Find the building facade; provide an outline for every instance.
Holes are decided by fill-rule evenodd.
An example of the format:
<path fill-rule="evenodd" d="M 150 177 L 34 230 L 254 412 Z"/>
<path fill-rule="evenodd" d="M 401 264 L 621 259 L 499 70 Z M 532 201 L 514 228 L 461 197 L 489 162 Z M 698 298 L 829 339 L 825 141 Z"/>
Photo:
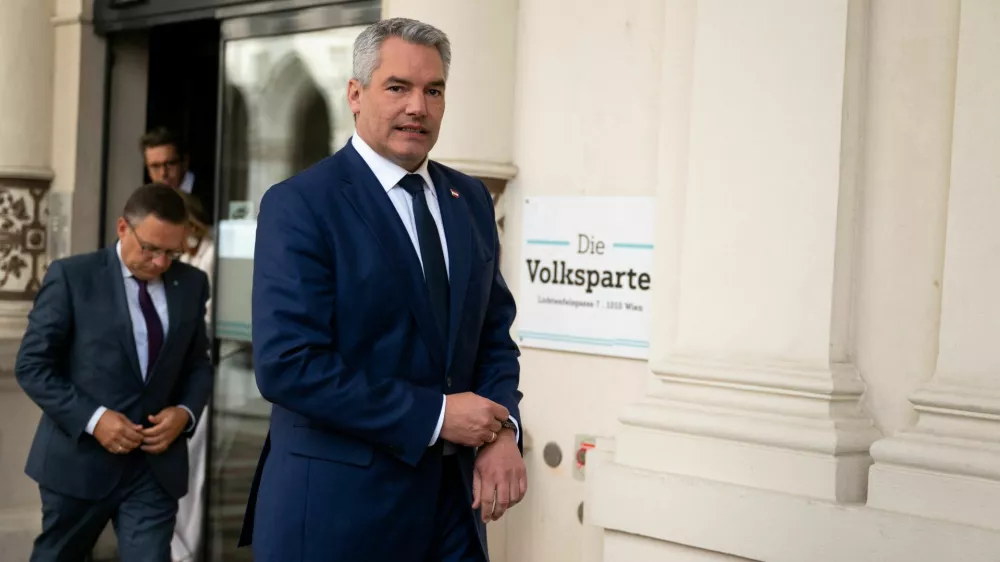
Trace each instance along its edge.
<path fill-rule="evenodd" d="M 161 27 L 199 20 L 218 26 L 218 83 L 201 85 L 219 100 L 213 206 L 220 232 L 245 232 L 263 188 L 340 146 L 352 131 L 342 100 L 353 32 L 379 16 L 409 16 L 435 24 L 451 36 L 454 54 L 446 117 L 433 158 L 488 181 L 502 226 L 503 267 L 514 294 L 519 295 L 526 197 L 642 196 L 655 200 L 654 292 L 648 361 L 523 348 L 521 357 L 529 496 L 490 530 L 494 561 L 994 561 L 1000 552 L 1000 328 L 1000 131 L 1000 6 L 992 0 L 625 0 L 613 3 L 560 0 L 384 0 L 380 2 L 188 2 L 159 13 L 156 0 L 118 7 L 89 0 L 7 0 L 0 4 L 0 455 L 0 560 L 24 560 L 40 524 L 37 489 L 22 470 L 38 414 L 9 374 L 30 303 L 48 260 L 101 247 L 124 194 L 144 180 L 135 141 L 151 120 Z M 209 499 L 210 559 L 230 561 L 248 463 L 254 460 L 268 415 L 251 380 L 245 288 L 238 281 L 253 264 L 220 259 L 214 332 L 220 338 Z M 581 478 L 573 477 L 578 435 L 597 435 Z"/>

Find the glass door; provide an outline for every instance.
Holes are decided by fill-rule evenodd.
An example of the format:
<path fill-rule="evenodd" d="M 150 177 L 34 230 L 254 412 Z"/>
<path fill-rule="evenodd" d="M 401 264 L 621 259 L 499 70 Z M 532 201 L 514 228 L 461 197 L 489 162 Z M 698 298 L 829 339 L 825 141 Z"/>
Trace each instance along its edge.
<path fill-rule="evenodd" d="M 355 3 L 223 22 L 218 189 L 216 204 L 217 267 L 213 313 L 217 368 L 211 413 L 211 439 L 208 473 L 207 538 L 208 560 L 229 562 L 252 559 L 249 549 L 236 548 L 250 486 L 269 423 L 270 405 L 260 396 L 255 381 L 252 356 L 251 293 L 256 217 L 262 195 L 268 188 L 335 152 L 347 142 L 354 130 L 353 118 L 346 99 L 346 86 L 352 72 L 352 44 L 365 25 L 379 18 L 378 2 Z"/>

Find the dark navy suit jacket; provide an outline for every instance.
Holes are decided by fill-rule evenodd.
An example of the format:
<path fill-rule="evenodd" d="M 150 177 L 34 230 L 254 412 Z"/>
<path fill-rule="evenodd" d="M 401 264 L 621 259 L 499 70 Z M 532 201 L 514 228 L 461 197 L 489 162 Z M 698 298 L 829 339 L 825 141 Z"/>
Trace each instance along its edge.
<path fill-rule="evenodd" d="M 29 316 L 29 325 L 21 343 L 15 369 L 18 383 L 43 412 L 27 460 L 26 473 L 42 486 L 65 495 L 95 501 L 107 496 L 117 486 L 129 461 L 126 456 L 109 453 L 85 428 L 99 406 L 123 413 L 134 423 L 149 426 L 148 417 L 168 406 L 185 406 L 197 416 L 202 412 L 211 391 L 213 373 L 209 356 L 204 317 L 209 288 L 206 274 L 184 263 L 174 263 L 163 276 L 169 319 L 168 331 L 157 361 L 143 382 L 125 292 L 125 282 L 115 246 L 103 250 L 51 262 Z M 187 439 L 183 435 L 159 455 L 144 454 L 157 480 L 170 495 L 178 499 L 187 493 L 188 477 Z"/>
<path fill-rule="evenodd" d="M 429 165 L 446 234 L 450 268 L 450 333 L 440 334 L 432 315 L 418 257 L 389 196 L 350 142 L 341 151 L 271 189 L 262 199 L 257 227 L 252 305 L 254 358 L 257 384 L 263 396 L 273 404 L 270 429 L 248 504 L 241 545 L 253 540 L 255 561 L 420 561 L 431 540 L 443 464 L 441 441 L 428 448 L 441 411 L 443 395 L 470 391 L 504 405 L 520 424 L 518 348 L 509 336 L 516 305 L 499 271 L 498 242 L 492 198 L 482 182 L 432 161 Z M 472 516 L 471 479 L 475 450 L 461 447 L 457 453 Z M 485 549 L 485 528 L 477 517 L 480 541 Z"/>

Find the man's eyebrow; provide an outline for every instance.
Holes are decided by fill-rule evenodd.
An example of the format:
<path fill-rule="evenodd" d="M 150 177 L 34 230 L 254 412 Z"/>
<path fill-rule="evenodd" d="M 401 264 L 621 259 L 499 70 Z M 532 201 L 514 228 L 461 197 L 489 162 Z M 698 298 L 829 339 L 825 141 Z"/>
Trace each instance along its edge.
<path fill-rule="evenodd" d="M 389 76 L 385 81 L 385 85 L 392 84 L 398 84 L 408 86 L 413 86 L 413 83 L 410 81 L 399 77 L 393 76 Z M 441 78 L 430 83 L 428 86 L 434 88 L 443 89 L 445 86 L 445 81 Z"/>

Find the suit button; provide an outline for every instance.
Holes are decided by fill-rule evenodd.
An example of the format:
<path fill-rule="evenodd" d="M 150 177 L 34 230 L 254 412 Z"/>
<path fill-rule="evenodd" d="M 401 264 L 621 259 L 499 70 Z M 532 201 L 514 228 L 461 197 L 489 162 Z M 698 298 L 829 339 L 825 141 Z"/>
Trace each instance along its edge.
<path fill-rule="evenodd" d="M 446 384 L 449 388 L 453 386 L 453 382 L 451 377 L 447 377 L 446 380 Z"/>

